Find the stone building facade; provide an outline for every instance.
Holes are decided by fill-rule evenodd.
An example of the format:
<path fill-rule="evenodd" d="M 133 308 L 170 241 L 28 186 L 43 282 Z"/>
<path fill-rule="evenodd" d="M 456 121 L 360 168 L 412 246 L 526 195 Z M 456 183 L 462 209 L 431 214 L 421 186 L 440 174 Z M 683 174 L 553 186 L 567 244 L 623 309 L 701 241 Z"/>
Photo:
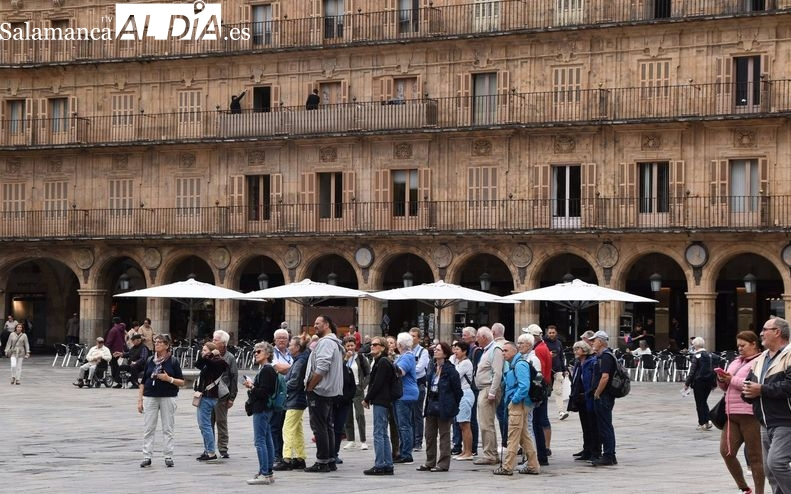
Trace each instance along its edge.
<path fill-rule="evenodd" d="M 243 291 L 257 290 L 262 273 L 270 286 L 310 278 L 372 291 L 401 286 L 406 275 L 415 282 L 449 281 L 504 294 L 559 283 L 566 275 L 658 299 L 659 305 L 606 303 L 583 312 L 578 329 L 624 330 L 638 322 L 653 327 L 660 347 L 694 334 L 706 337 L 710 348 L 732 348 L 737 330 L 759 327 L 770 314 L 785 315 L 791 278 L 791 176 L 791 1 L 521 1 L 325 0 L 265 2 L 239 0 L 223 3 L 219 40 L 94 40 L 84 31 L 71 40 L 0 40 L 0 239 L 0 308 L 35 320 L 39 346 L 64 340 L 66 318 L 73 312 L 81 313 L 83 341 L 105 332 L 114 313 L 130 320 L 150 316 L 157 328 L 179 334 L 186 323 L 181 307 L 166 300 L 119 301 L 112 296 L 124 290 L 178 281 L 194 273 L 199 280 Z M 20 0 L 0 9 L 0 20 L 10 29 L 114 29 L 118 5 L 104 2 Z M 444 339 L 459 325 L 505 322 L 510 332 L 529 323 L 556 324 L 570 337 L 570 314 L 548 303 L 488 304 L 460 303 L 441 311 L 442 329 L 421 322 Z M 254 338 L 282 317 L 296 327 L 305 315 L 297 304 L 219 301 L 200 304 L 201 329 L 219 327 Z M 418 323 L 431 310 L 417 302 L 349 301 L 336 302 L 342 326 L 355 321 L 367 335 Z M 321 100 L 317 110 L 306 109 L 306 97 L 316 89 Z M 228 108 L 232 97 L 245 91 L 238 114 Z M 227 39 L 233 28 L 248 39 Z"/>

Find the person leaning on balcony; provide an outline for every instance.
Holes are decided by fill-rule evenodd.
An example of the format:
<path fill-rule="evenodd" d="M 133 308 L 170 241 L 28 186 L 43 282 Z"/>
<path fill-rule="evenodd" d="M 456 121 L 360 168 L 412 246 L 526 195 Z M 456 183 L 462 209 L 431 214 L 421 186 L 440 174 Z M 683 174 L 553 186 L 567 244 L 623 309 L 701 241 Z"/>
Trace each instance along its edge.
<path fill-rule="evenodd" d="M 244 90 L 237 96 L 232 94 L 231 101 L 229 107 L 231 114 L 238 114 L 242 113 L 240 101 L 246 95 L 246 90 Z"/>
<path fill-rule="evenodd" d="M 320 102 L 319 92 L 318 89 L 313 89 L 312 93 L 307 97 L 306 106 L 306 110 L 317 110 Z"/>

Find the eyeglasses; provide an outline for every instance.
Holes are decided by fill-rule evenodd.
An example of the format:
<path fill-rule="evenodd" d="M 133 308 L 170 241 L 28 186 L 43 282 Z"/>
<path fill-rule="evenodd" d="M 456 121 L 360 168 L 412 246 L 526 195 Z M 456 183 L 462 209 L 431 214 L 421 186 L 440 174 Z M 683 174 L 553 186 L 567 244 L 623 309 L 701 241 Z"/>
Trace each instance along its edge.
<path fill-rule="evenodd" d="M 384 347 L 384 345 L 380 343 L 372 343 L 371 346 L 373 347 L 375 346 Z"/>
<path fill-rule="evenodd" d="M 779 328 L 775 327 L 764 327 L 763 326 L 762 331 L 773 330 L 778 330 L 779 332 Z"/>
<path fill-rule="evenodd" d="M 262 350 L 258 349 L 260 350 L 255 350 L 254 352 L 256 355 L 264 352 L 262 351 L 264 350 Z"/>

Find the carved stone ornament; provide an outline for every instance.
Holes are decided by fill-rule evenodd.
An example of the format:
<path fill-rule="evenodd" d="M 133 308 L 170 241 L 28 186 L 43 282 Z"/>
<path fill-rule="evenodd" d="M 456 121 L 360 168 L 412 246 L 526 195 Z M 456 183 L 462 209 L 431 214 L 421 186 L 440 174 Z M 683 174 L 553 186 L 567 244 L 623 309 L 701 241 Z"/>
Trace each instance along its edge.
<path fill-rule="evenodd" d="M 195 167 L 196 158 L 194 154 L 190 153 L 183 153 L 180 157 L 179 163 L 179 167 L 183 169 L 187 169 Z"/>
<path fill-rule="evenodd" d="M 336 162 L 338 157 L 337 148 L 333 146 L 328 146 L 326 147 L 321 147 L 319 150 L 319 158 L 321 162 Z"/>
<path fill-rule="evenodd" d="M 148 269 L 151 270 L 157 269 L 161 264 L 162 258 L 161 254 L 158 249 L 154 248 L 146 248 L 143 255 L 142 260 L 143 266 Z"/>
<path fill-rule="evenodd" d="M 85 248 L 81 248 L 74 252 L 74 260 L 76 264 L 79 268 L 84 270 L 89 269 L 93 265 L 94 261 L 94 256 L 93 252 L 89 249 Z"/>
<path fill-rule="evenodd" d="M 453 259 L 453 254 L 449 247 L 443 244 L 435 248 L 432 253 L 432 257 L 437 267 L 441 268 L 445 268 L 450 265 Z"/>
<path fill-rule="evenodd" d="M 660 135 L 656 134 L 643 134 L 641 137 L 641 146 L 643 150 L 657 150 L 661 148 L 662 144 L 662 140 Z"/>
<path fill-rule="evenodd" d="M 413 155 L 413 151 L 412 144 L 408 143 L 396 143 L 393 147 L 393 154 L 394 158 L 399 159 L 410 159 Z"/>
<path fill-rule="evenodd" d="M 519 244 L 513 248 L 511 254 L 511 260 L 513 264 L 519 268 L 523 268 L 527 266 L 532 262 L 533 254 L 531 249 L 527 245 L 523 244 Z"/>
<path fill-rule="evenodd" d="M 556 136 L 554 139 L 554 154 L 564 154 L 574 152 L 576 148 L 576 139 L 572 136 Z"/>
<path fill-rule="evenodd" d="M 65 0 L 52 0 L 52 4 L 54 8 L 58 8 L 62 7 L 65 2 Z"/>
<path fill-rule="evenodd" d="M 475 156 L 487 156 L 491 155 L 492 151 L 492 145 L 490 140 L 486 139 L 478 139 L 473 141 L 472 148 L 472 154 Z"/>
<path fill-rule="evenodd" d="M 748 129 L 735 129 L 733 132 L 733 139 L 734 147 L 739 148 L 751 148 L 756 146 L 756 136 L 755 131 Z"/>
<path fill-rule="evenodd" d="M 619 252 L 612 244 L 608 243 L 604 243 L 597 249 L 597 261 L 601 267 L 606 268 L 612 268 L 617 262 L 619 258 Z"/>
<path fill-rule="evenodd" d="M 11 0 L 11 6 L 13 10 L 18 11 L 22 9 L 23 4 L 22 0 Z"/>
<path fill-rule="evenodd" d="M 296 247 L 292 245 L 286 252 L 283 257 L 284 265 L 289 269 L 294 269 L 300 265 L 301 261 L 301 254 L 300 250 Z"/>
<path fill-rule="evenodd" d="M 6 173 L 16 175 L 20 173 L 22 165 L 20 160 L 16 159 L 9 159 L 6 163 Z"/>
<path fill-rule="evenodd" d="M 123 154 L 121 155 L 114 155 L 112 158 L 112 170 L 128 170 L 128 155 Z"/>
<path fill-rule="evenodd" d="M 257 151 L 250 151 L 248 154 L 248 164 L 264 163 L 266 159 L 265 151 L 261 150 Z"/>
<path fill-rule="evenodd" d="M 62 160 L 60 159 L 53 159 L 49 161 L 47 168 L 48 173 L 60 173 L 62 170 Z"/>
<path fill-rule="evenodd" d="M 213 264 L 217 269 L 222 270 L 228 267 L 231 259 L 231 255 L 228 249 L 224 247 L 218 247 L 212 251 L 211 256 L 211 260 Z"/>

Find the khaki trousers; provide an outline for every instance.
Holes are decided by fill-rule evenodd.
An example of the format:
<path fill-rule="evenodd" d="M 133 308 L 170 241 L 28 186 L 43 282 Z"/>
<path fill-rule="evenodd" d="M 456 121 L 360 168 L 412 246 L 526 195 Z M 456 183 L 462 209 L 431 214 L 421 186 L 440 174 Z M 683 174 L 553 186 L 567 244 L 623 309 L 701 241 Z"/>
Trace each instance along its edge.
<path fill-rule="evenodd" d="M 495 400 L 491 401 L 488 398 L 490 386 L 485 386 L 479 389 L 477 408 L 477 415 L 479 431 L 483 448 L 483 458 L 489 460 L 494 461 L 498 461 L 498 447 L 496 427 L 495 425 L 497 405 L 502 397 L 502 390 L 498 389 Z"/>
<path fill-rule="evenodd" d="M 508 428 L 507 449 L 502 467 L 508 470 L 514 470 L 517 464 L 517 453 L 521 444 L 523 452 L 527 457 L 527 466 L 530 471 L 538 472 L 540 468 L 537 454 L 534 443 L 532 439 L 528 425 L 528 417 L 532 407 L 528 407 L 521 403 L 517 404 L 511 403 L 508 407 Z"/>

